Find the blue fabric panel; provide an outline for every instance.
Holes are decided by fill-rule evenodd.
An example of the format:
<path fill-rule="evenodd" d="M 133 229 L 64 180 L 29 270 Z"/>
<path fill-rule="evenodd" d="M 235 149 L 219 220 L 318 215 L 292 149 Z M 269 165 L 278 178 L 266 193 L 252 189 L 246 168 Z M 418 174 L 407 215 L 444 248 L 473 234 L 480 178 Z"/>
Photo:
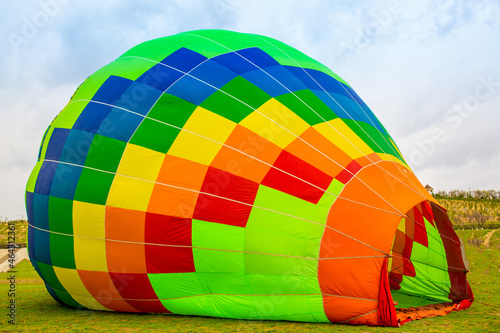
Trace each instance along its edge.
<path fill-rule="evenodd" d="M 280 65 L 276 60 L 266 53 L 257 47 L 252 47 L 254 48 L 249 48 L 236 51 L 236 52 L 255 65 L 259 68 L 265 68 Z"/>
<path fill-rule="evenodd" d="M 52 264 L 51 260 L 50 251 L 50 232 L 34 229 L 34 245 L 36 256 L 36 260 L 43 263 L 50 265 Z"/>
<path fill-rule="evenodd" d="M 298 79 L 309 89 L 313 89 L 322 90 L 320 86 L 314 80 L 303 68 L 291 66 L 283 66 Z"/>
<path fill-rule="evenodd" d="M 351 88 L 347 86 L 342 83 L 341 83 L 348 92 L 348 96 L 350 94 L 351 97 L 355 100 L 362 106 L 367 107 L 367 106 L 364 102 L 355 91 Z"/>
<path fill-rule="evenodd" d="M 188 72 L 201 63 L 207 59 L 207 57 L 186 48 L 182 47 L 176 51 L 160 62 L 173 67 L 183 72 Z"/>
<path fill-rule="evenodd" d="M 35 193 L 33 199 L 33 213 L 34 219 L 30 222 L 33 226 L 44 229 L 49 229 L 48 209 L 49 203 L 49 196 Z"/>
<path fill-rule="evenodd" d="M 40 276 L 41 276 L 36 259 L 36 254 L 34 240 L 34 231 L 35 229 L 30 225 L 28 225 L 27 243 L 28 251 L 29 258 L 33 266 Z M 30 223 L 32 223 L 31 221 L 30 219 Z"/>
<path fill-rule="evenodd" d="M 41 167 L 36 181 L 34 193 L 49 195 L 52 183 L 58 163 L 46 161 L 44 161 Z"/>
<path fill-rule="evenodd" d="M 60 161 L 74 164 L 83 165 L 87 156 L 91 144 L 94 137 L 93 133 L 77 130 L 73 129 L 69 135 L 64 146 L 61 156 Z"/>
<path fill-rule="evenodd" d="M 185 76 L 174 84 L 168 89 L 168 93 L 183 99 L 191 103 L 196 105 L 200 105 L 203 101 L 216 91 L 216 89 L 189 76 Z"/>
<path fill-rule="evenodd" d="M 98 103 L 89 102 L 89 103 L 81 113 L 72 128 L 89 132 L 95 133 L 103 121 L 111 111 L 112 106 L 105 105 Z"/>
<path fill-rule="evenodd" d="M 63 148 L 67 138 L 70 132 L 70 129 L 60 128 L 54 128 L 54 129 L 50 137 L 50 140 L 48 144 L 45 156 L 45 159 L 58 161 L 60 159 Z"/>
<path fill-rule="evenodd" d="M 60 163 L 57 168 L 52 185 L 50 195 L 53 196 L 71 200 L 73 200 L 76 188 L 83 168 L 81 167 L 64 164 Z"/>
<path fill-rule="evenodd" d="M 94 96 L 93 96 L 92 100 L 114 105 L 120 98 L 122 94 L 126 91 L 132 82 L 131 80 L 117 76 L 111 75 L 101 86 Z"/>
<path fill-rule="evenodd" d="M 290 92 L 283 86 L 279 83 L 269 75 L 262 70 L 258 69 L 259 70 L 249 71 L 241 76 L 255 85 L 268 94 L 273 97 L 285 94 Z"/>
<path fill-rule="evenodd" d="M 220 55 L 213 58 L 211 60 L 216 62 L 227 68 L 236 74 L 239 75 L 258 69 L 257 67 L 239 55 L 234 52 L 224 54 Z"/>
<path fill-rule="evenodd" d="M 117 107 L 121 107 L 134 112 L 144 115 L 146 115 L 161 95 L 162 91 L 145 84 L 138 82 L 133 82 L 127 90 L 123 94 L 120 99 L 116 104 Z"/>
<path fill-rule="evenodd" d="M 109 114 L 103 122 L 96 133 L 97 134 L 126 142 L 128 142 L 135 131 L 144 118 L 144 117 L 126 111 L 118 108 L 113 108 Z"/>
<path fill-rule="evenodd" d="M 306 89 L 305 85 L 281 65 L 277 66 L 274 66 L 266 68 L 264 70 L 276 80 L 278 81 L 288 89 L 287 92 L 294 92 L 300 90 Z"/>
<path fill-rule="evenodd" d="M 25 198 L 26 204 L 27 218 L 29 223 L 34 223 L 33 206 L 33 200 L 34 194 L 30 192 L 26 192 L 26 194 Z"/>
<path fill-rule="evenodd" d="M 192 70 L 189 74 L 194 77 L 206 83 L 216 87 L 216 88 L 220 88 L 237 76 L 236 74 L 224 66 L 212 60 L 208 60 L 196 68 Z"/>
<path fill-rule="evenodd" d="M 348 93 L 344 89 L 342 84 L 338 81 L 332 77 L 322 72 L 316 70 L 310 69 L 305 69 L 307 72 L 321 87 L 319 90 L 324 90 L 328 92 L 333 93 L 341 94 L 345 96 L 349 97 Z"/>
<path fill-rule="evenodd" d="M 145 84 L 157 89 L 161 91 L 165 91 L 168 88 L 175 82 L 184 75 L 181 71 L 171 68 L 163 64 L 159 63 L 151 68 L 140 76 L 136 81 L 137 82 Z"/>
<path fill-rule="evenodd" d="M 328 93 L 323 91 L 315 90 L 311 91 L 317 96 L 340 118 L 345 119 L 349 119 L 357 121 L 362 121 L 377 128 L 379 131 L 385 132 L 381 127 L 378 121 L 371 112 L 367 112 L 360 108 L 360 107 L 353 99 L 349 98 L 344 95 L 332 93 Z"/>

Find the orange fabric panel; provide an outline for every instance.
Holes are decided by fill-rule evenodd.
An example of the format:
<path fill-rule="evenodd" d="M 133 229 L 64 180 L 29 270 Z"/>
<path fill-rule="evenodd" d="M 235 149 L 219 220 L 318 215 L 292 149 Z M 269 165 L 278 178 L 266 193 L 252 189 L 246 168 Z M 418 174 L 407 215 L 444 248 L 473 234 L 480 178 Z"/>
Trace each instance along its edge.
<path fill-rule="evenodd" d="M 378 322 L 379 318 L 377 312 L 373 312 L 362 316 L 345 322 L 346 324 L 355 325 L 363 325 L 376 326 L 380 324 Z"/>
<path fill-rule="evenodd" d="M 105 224 L 106 239 L 117 240 L 121 240 L 135 242 L 144 242 L 145 218 L 145 212 L 107 206 L 106 209 L 106 226 Z"/>
<path fill-rule="evenodd" d="M 185 159 L 170 155 L 166 155 L 156 181 L 158 183 L 173 185 L 184 188 L 196 190 L 200 189 L 208 169 L 208 166 Z"/>
<path fill-rule="evenodd" d="M 197 191 L 187 190 L 163 185 L 159 184 L 155 184 L 148 206 L 147 211 L 153 213 L 184 218 L 191 218 L 193 214 L 199 194 Z"/>
<path fill-rule="evenodd" d="M 320 250 L 320 258 L 340 258 L 356 256 L 358 257 L 371 256 L 379 256 L 383 254 L 376 250 L 363 244 L 358 241 L 329 228 L 326 228 L 323 235 Z"/>
<path fill-rule="evenodd" d="M 281 152 L 281 148 L 259 135 L 239 125 L 237 125 L 225 143 L 226 147 L 222 147 L 210 165 L 214 167 L 251 180 L 255 182 L 260 183 L 267 173 Z"/>
<path fill-rule="evenodd" d="M 377 163 L 378 162 L 382 160 L 378 154 L 377 153 L 373 153 L 371 154 L 355 159 L 357 160 L 355 161 L 363 167 L 365 167 L 371 164 Z"/>
<path fill-rule="evenodd" d="M 354 318 L 358 317 L 373 311 L 377 311 L 378 301 L 372 301 L 333 296 L 323 295 L 323 301 L 326 315 L 328 319 L 332 322 L 340 322 L 349 321 L 350 324 Z M 365 324 L 363 321 L 361 324 Z"/>
<path fill-rule="evenodd" d="M 344 259 L 324 260 L 320 260 L 319 267 L 320 273 L 319 280 L 322 293 L 375 300 L 378 300 L 379 293 L 380 273 L 385 257 L 380 258 Z"/>
<path fill-rule="evenodd" d="M 101 304 L 112 311 L 129 312 L 140 312 L 132 307 L 124 300 L 116 289 L 108 273 L 109 272 L 98 272 L 94 271 L 78 270 L 79 275 L 83 283 L 91 295 Z"/>
<path fill-rule="evenodd" d="M 325 173 L 333 177 L 340 173 L 352 160 L 346 153 L 329 141 L 312 127 L 310 127 L 295 140 L 286 147 L 286 151 L 313 165 Z M 315 147 L 321 151 L 321 153 L 311 147 L 311 146 Z"/>
<path fill-rule="evenodd" d="M 128 243 L 112 241 L 106 241 L 106 248 L 107 266 L 109 272 L 124 273 L 147 273 L 145 257 L 145 245 L 138 243 Z"/>
<path fill-rule="evenodd" d="M 397 225 L 401 216 L 372 208 L 372 207 L 380 207 L 376 202 L 372 201 L 365 202 L 371 206 L 370 207 L 338 198 L 334 204 L 329 213 L 327 225 L 345 234 L 353 237 L 360 241 L 370 245 L 384 253 L 378 252 L 378 254 L 386 254 L 389 252 Z M 375 199 L 379 202 L 384 202 L 374 196 L 369 197 Z M 354 190 L 362 191 L 362 187 L 356 187 Z M 344 197 L 346 191 L 342 191 L 341 196 Z M 358 255 L 354 251 L 351 255 Z M 347 198 L 356 198 L 351 195 Z"/>

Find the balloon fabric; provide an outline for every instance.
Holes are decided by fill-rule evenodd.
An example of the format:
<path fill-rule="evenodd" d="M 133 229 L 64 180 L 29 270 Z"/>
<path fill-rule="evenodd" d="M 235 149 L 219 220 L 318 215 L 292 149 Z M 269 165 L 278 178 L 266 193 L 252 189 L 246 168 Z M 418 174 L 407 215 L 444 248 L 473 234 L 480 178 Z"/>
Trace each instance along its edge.
<path fill-rule="evenodd" d="M 328 68 L 286 44 L 264 36 L 217 30 L 198 30 L 141 43 L 87 78 L 44 133 L 37 162 L 26 186 L 26 204 L 29 222 L 28 243 L 30 259 L 54 300 L 72 307 L 125 312 L 169 313 L 230 318 L 278 320 L 396 326 L 413 319 L 444 314 L 469 307 L 473 300 L 460 244 L 444 208 L 426 190 L 411 171 L 393 139 L 365 103 L 346 82 Z"/>

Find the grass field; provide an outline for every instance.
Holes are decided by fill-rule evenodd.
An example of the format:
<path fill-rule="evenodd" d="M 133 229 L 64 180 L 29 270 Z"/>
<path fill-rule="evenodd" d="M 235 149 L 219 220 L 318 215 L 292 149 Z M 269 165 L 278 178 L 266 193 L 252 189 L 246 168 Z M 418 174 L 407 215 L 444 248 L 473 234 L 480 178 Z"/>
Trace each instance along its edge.
<path fill-rule="evenodd" d="M 452 332 L 460 331 L 481 332 L 500 332 L 500 231 L 493 234 L 487 248 L 484 243 L 484 237 L 492 230 L 460 230 L 456 232 L 464 241 L 470 266 L 469 279 L 477 301 L 468 310 L 452 313 L 444 317 L 429 318 L 409 323 L 401 328 L 389 328 L 327 324 L 302 323 L 278 321 L 257 321 L 235 320 L 190 316 L 147 314 L 132 314 L 76 310 L 60 305 L 50 297 L 42 282 L 28 261 L 24 261 L 16 267 L 16 326 L 8 325 L 7 307 L 9 299 L 7 293 L 9 286 L 7 278 L 11 273 L 0 273 L 0 298 L 1 318 L 0 332 L 33 332 L 37 331 L 52 332 L 150 332 L 159 331 L 182 332 L 345 332 Z M 483 243 L 478 246 L 472 244 Z"/>

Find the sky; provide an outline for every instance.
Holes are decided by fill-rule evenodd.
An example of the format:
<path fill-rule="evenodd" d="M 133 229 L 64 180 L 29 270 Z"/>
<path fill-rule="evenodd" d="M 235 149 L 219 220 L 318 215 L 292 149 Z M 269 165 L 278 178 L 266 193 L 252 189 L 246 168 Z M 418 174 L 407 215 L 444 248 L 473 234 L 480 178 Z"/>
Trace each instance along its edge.
<path fill-rule="evenodd" d="M 36 160 L 43 133 L 52 120 L 64 107 L 77 87 L 90 75 L 135 45 L 148 40 L 195 29 L 224 29 L 265 35 L 279 40 L 320 61 L 349 83 L 371 109 L 392 136 L 412 169 L 423 184 L 429 184 L 437 190 L 500 189 L 500 66 L 498 60 L 500 53 L 500 1 L 410 1 L 252 0 L 96 1 L 59 0 L 19 1 L 3 1 L 0 5 L 0 167 L 0 220 L 25 218 L 24 193 L 27 180 Z"/>

